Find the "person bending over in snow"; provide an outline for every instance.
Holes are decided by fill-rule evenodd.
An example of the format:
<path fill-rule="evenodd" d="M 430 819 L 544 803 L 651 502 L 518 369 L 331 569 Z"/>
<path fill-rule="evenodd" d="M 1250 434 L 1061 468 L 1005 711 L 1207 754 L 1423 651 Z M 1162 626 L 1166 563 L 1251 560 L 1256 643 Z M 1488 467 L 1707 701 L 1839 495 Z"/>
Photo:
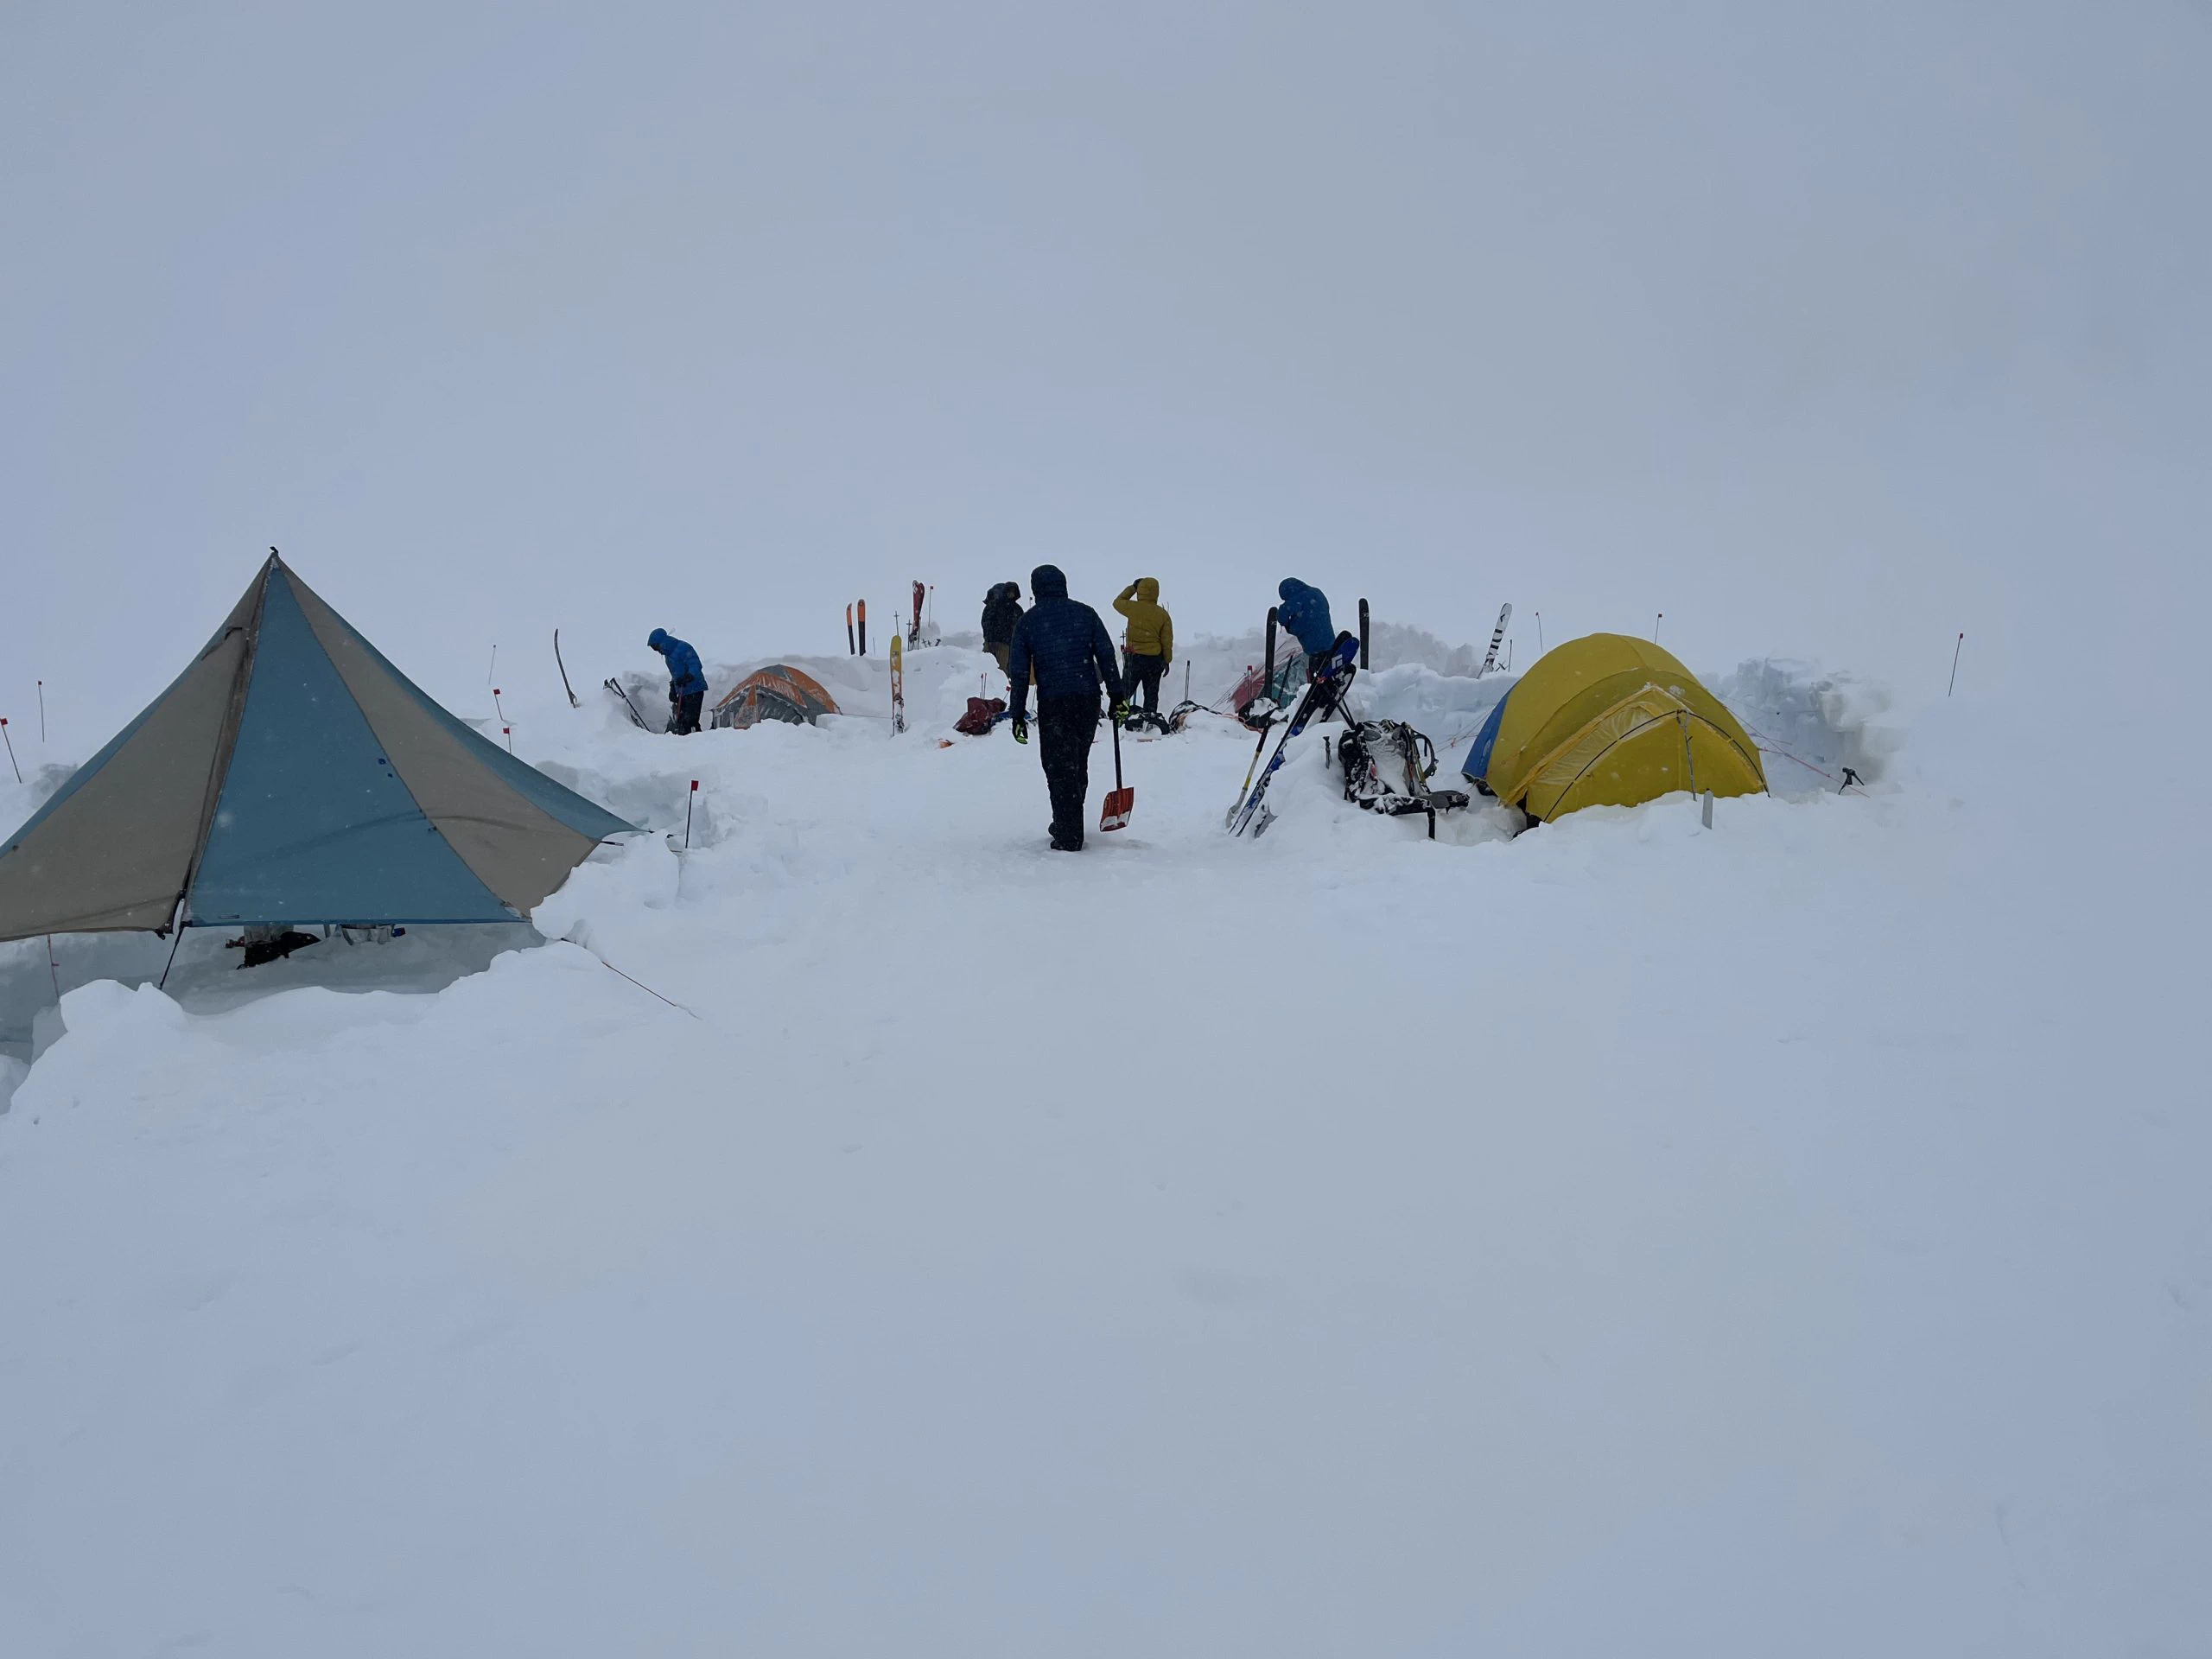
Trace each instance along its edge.
<path fill-rule="evenodd" d="M 1058 568 L 1046 563 L 1033 571 L 1031 588 L 1036 601 L 1015 627 L 1009 653 L 1010 717 L 1016 743 L 1027 743 L 1027 701 L 1033 667 L 1041 732 L 1040 755 L 1052 804 L 1051 846 L 1055 850 L 1080 851 L 1084 842 L 1090 753 L 1098 723 L 1098 689 L 1105 686 L 1116 726 L 1127 717 L 1128 706 L 1117 677 L 1113 641 L 1096 611 L 1068 597 L 1066 579 Z"/>
<path fill-rule="evenodd" d="M 671 734 L 688 734 L 697 731 L 707 685 L 697 652 L 690 645 L 668 633 L 664 629 L 655 628 L 648 638 L 649 646 L 664 657 L 670 676 Z"/>
<path fill-rule="evenodd" d="M 995 585 L 987 594 L 982 616 L 981 627 L 986 652 L 996 660 L 1002 672 L 1007 670 L 1014 633 L 1023 615 L 1019 584 L 1011 581 Z"/>
<path fill-rule="evenodd" d="M 1286 578 L 1280 583 L 1278 616 L 1279 623 L 1297 639 L 1302 650 L 1312 658 L 1325 658 L 1338 638 L 1325 595 L 1319 589 L 1294 578 Z"/>
<path fill-rule="evenodd" d="M 1147 577 L 1132 582 L 1114 602 L 1115 608 L 1128 620 L 1123 681 L 1128 696 L 1134 700 L 1141 686 L 1146 711 L 1157 714 L 1160 679 L 1173 661 L 1173 628 L 1171 614 L 1158 602 L 1160 586 L 1156 579 Z"/>
<path fill-rule="evenodd" d="M 1353 635 L 1334 630 L 1328 603 L 1321 591 L 1291 577 L 1279 584 L 1278 621 L 1292 633 L 1306 653 L 1306 671 L 1308 682 L 1326 682 L 1315 703 L 1312 717 L 1322 718 L 1335 709 L 1346 688 L 1340 678 L 1357 657 L 1357 640 Z"/>

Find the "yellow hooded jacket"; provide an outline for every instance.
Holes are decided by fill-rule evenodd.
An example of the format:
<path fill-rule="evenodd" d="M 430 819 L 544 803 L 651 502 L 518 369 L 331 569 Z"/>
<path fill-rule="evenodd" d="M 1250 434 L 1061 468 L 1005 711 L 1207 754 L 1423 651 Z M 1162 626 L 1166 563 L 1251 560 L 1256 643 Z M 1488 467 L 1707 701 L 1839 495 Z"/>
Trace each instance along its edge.
<path fill-rule="evenodd" d="M 1114 607 L 1128 620 L 1126 648 L 1130 654 L 1160 657 L 1166 663 L 1173 661 L 1173 626 L 1171 614 L 1157 602 L 1160 586 L 1155 578 L 1144 578 L 1134 582 L 1114 601 Z"/>

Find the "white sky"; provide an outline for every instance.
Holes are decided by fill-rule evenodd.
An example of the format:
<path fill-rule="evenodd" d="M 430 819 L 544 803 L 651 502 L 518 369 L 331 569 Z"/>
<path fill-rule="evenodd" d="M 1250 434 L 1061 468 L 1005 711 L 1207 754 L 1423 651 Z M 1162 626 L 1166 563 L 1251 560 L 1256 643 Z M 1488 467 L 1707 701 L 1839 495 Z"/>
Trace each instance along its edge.
<path fill-rule="evenodd" d="M 1650 625 L 1696 666 L 1773 652 L 1939 683 L 1957 629 L 1986 685 L 2202 594 L 2212 374 L 2212 17 L 2187 0 L 1619 5 L 817 0 L 794 5 L 13 4 L 0 10 L 0 709 L 22 734 L 41 676 L 80 756 L 164 684 L 244 586 L 269 543 L 435 694 L 479 696 L 490 645 L 543 674 L 557 622 L 581 681 L 645 658 L 644 634 L 664 625 L 716 657 L 842 649 L 843 601 L 865 594 L 883 627 L 912 576 L 936 582 L 946 626 L 971 626 L 984 587 L 1051 557 L 1094 602 L 1154 574 L 1186 632 L 1255 622 L 1285 573 L 1455 639 L 1479 639 L 1501 600 L 1544 613 L 1548 636 Z"/>

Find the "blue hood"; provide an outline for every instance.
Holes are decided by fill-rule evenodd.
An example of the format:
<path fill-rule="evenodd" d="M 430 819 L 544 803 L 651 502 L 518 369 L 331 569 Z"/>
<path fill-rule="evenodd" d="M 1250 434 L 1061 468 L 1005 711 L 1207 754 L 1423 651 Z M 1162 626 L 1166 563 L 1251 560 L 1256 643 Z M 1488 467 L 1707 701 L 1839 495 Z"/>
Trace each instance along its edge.
<path fill-rule="evenodd" d="M 655 628 L 649 636 L 648 642 L 649 647 L 657 651 L 664 651 L 671 637 L 664 628 Z"/>
<path fill-rule="evenodd" d="M 1319 589 L 1294 578 L 1285 578 L 1278 587 L 1281 603 L 1277 613 L 1281 625 L 1289 631 L 1308 654 L 1318 656 L 1332 649 L 1337 636 L 1325 595 Z"/>

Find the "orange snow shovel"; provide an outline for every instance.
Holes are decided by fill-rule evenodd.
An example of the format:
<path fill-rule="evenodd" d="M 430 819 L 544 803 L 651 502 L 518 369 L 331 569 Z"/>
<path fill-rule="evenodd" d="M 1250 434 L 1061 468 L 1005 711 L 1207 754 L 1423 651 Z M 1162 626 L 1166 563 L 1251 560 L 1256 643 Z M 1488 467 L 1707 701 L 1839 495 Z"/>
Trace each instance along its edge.
<path fill-rule="evenodd" d="M 1104 797 L 1099 828 L 1102 832 L 1116 830 L 1127 826 L 1133 814 L 1135 798 L 1134 788 L 1123 786 L 1119 742 L 1120 722 L 1111 720 L 1116 779 L 1116 787 Z"/>

